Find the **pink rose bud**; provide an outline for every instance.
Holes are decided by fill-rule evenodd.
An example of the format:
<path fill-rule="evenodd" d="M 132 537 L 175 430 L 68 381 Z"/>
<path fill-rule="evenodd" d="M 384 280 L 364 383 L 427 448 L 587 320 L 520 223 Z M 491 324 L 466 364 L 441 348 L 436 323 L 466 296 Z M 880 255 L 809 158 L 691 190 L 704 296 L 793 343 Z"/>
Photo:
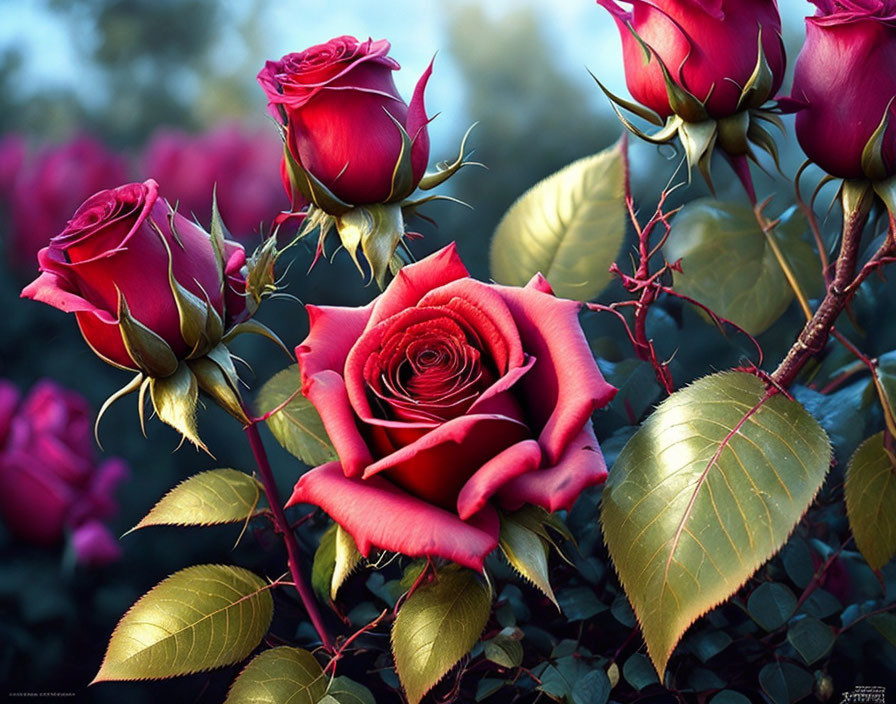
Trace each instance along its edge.
<path fill-rule="evenodd" d="M 882 181 L 896 175 L 896 41 L 896 0 L 812 0 L 817 6 L 816 15 L 806 19 L 807 39 L 796 62 L 791 99 L 806 106 L 797 114 L 795 128 L 799 142 L 809 159 L 833 176 L 841 178 Z"/>
<path fill-rule="evenodd" d="M 245 314 L 243 310 L 227 310 L 225 298 L 233 305 L 235 300 L 225 290 L 239 286 L 245 255 L 239 244 L 225 242 L 217 253 L 209 235 L 187 217 L 175 212 L 159 194 L 157 182 L 150 180 L 96 193 L 81 206 L 65 228 L 38 254 L 42 275 L 23 290 L 22 295 L 75 314 L 84 338 L 97 354 L 114 365 L 139 371 L 153 377 L 166 377 L 174 373 L 180 359 L 195 358 L 219 345 L 224 328 Z"/>
<path fill-rule="evenodd" d="M 623 0 L 632 9 L 626 12 L 616 0 L 596 0 L 613 14 L 621 33 L 627 87 L 635 99 L 664 118 L 676 113 L 687 121 L 728 117 L 748 107 L 757 108 L 777 91 L 785 74 L 785 55 L 781 35 L 781 22 L 775 0 Z M 672 81 L 704 104 L 705 115 L 682 113 L 683 106 L 671 104 L 666 78 L 659 62 L 665 66 Z M 741 99 L 743 87 L 747 84 L 757 65 L 760 31 L 762 51 L 770 72 L 769 80 L 745 106 Z M 647 60 L 644 44 L 656 55 Z"/>
<path fill-rule="evenodd" d="M 97 520 L 92 520 L 80 526 L 73 532 L 71 540 L 78 563 L 87 566 L 101 566 L 118 560 L 121 556 L 122 550 L 117 540 L 107 527 Z"/>
<path fill-rule="evenodd" d="M 419 81 L 409 106 L 404 102 L 394 83 L 392 72 L 400 68 L 398 63 L 387 55 L 391 44 L 386 40 L 362 42 L 350 36 L 343 36 L 301 52 L 286 55 L 279 61 L 268 61 L 257 77 L 267 96 L 272 114 L 286 125 L 287 151 L 297 165 L 344 204 L 359 205 L 401 201 L 414 190 L 425 172 L 429 155 L 428 119 L 424 107 L 424 92 L 430 73 L 428 68 Z M 318 194 L 308 195 L 306 179 L 292 174 L 293 185 L 324 210 L 328 207 Z M 407 179 L 395 179 L 396 173 L 406 173 Z M 409 141 L 410 150 L 402 148 Z"/>

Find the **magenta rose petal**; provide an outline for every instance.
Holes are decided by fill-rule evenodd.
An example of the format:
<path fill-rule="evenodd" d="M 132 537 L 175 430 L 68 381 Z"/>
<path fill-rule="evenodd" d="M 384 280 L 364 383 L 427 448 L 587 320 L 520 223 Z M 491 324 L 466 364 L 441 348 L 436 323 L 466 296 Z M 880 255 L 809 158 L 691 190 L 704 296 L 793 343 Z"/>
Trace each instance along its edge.
<path fill-rule="evenodd" d="M 605 406 L 615 395 L 616 389 L 604 380 L 594 361 L 578 320 L 579 303 L 547 295 L 537 290 L 500 286 L 499 290 L 510 308 L 518 325 L 524 349 L 537 359 L 533 370 L 521 381 L 528 402 L 526 408 L 542 428 L 538 438 L 549 463 L 556 463 L 567 446 L 579 432 L 594 410 Z"/>
<path fill-rule="evenodd" d="M 514 478 L 538 470 L 542 457 L 541 448 L 535 440 L 525 440 L 508 448 L 484 464 L 467 482 L 458 495 L 457 504 L 458 515 L 463 521 L 482 510 L 492 496 Z"/>
<path fill-rule="evenodd" d="M 608 474 L 605 461 L 590 423 L 588 422 L 567 446 L 559 461 L 554 466 L 540 469 L 514 478 L 501 487 L 497 492 L 501 505 L 506 509 L 515 510 L 527 503 L 538 505 L 551 512 L 570 508 L 583 489 L 604 482 Z"/>
<path fill-rule="evenodd" d="M 318 505 L 351 534 L 362 554 L 366 556 L 375 548 L 399 552 L 413 557 L 434 556 L 443 557 L 481 572 L 485 557 L 497 547 L 499 526 L 493 509 L 484 513 L 471 522 L 464 522 L 455 515 L 412 496 L 378 477 L 362 480 L 347 478 L 343 473 L 339 462 L 332 462 L 312 470 L 300 478 L 287 505 L 306 503 Z"/>
<path fill-rule="evenodd" d="M 363 331 L 371 315 L 372 306 L 357 308 L 307 305 L 306 308 L 309 318 L 310 329 L 307 337 L 295 350 L 301 371 L 303 390 L 315 375 L 324 370 L 334 370 L 341 374 L 349 351 Z"/>

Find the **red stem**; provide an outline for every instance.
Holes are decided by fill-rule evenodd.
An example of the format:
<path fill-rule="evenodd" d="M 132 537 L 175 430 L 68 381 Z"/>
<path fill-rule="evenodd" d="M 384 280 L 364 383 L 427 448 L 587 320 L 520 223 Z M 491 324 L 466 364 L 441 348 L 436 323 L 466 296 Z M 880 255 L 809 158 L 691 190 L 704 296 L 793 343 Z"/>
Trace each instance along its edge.
<path fill-rule="evenodd" d="M 333 653 L 334 648 L 332 640 L 324 624 L 313 595 L 301 572 L 301 553 L 295 536 L 286 518 L 270 464 L 255 422 L 245 427 L 245 431 L 258 467 L 260 476 L 271 511 L 275 530 L 282 535 L 288 554 L 288 565 L 296 589 L 304 607 L 326 650 Z"/>

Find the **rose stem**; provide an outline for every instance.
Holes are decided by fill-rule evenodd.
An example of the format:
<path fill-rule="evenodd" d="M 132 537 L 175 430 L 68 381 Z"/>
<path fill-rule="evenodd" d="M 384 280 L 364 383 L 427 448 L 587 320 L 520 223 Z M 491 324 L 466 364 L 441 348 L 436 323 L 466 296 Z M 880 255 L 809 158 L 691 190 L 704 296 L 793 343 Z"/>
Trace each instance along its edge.
<path fill-rule="evenodd" d="M 823 300 L 811 318 L 805 325 L 797 340 L 791 348 L 785 358 L 770 377 L 781 389 L 789 387 L 810 358 L 823 350 L 835 321 L 861 283 L 875 267 L 864 267 L 857 277 L 855 271 L 862 232 L 868 218 L 868 208 L 857 207 L 845 215 L 840 250 L 835 266 L 835 272 Z M 891 226 L 888 237 L 872 261 L 877 260 L 878 265 L 893 253 L 893 230 Z"/>
<path fill-rule="evenodd" d="M 253 421 L 244 428 L 258 467 L 260 476 L 271 511 L 276 532 L 283 536 L 288 555 L 288 564 L 294 584 L 304 607 L 326 650 L 333 652 L 333 642 L 324 624 L 313 595 L 302 575 L 300 567 L 301 553 L 295 536 L 286 518 L 270 464 L 261 438 L 257 428 L 257 423 Z M 252 417 L 248 409 L 245 409 L 247 417 Z"/>

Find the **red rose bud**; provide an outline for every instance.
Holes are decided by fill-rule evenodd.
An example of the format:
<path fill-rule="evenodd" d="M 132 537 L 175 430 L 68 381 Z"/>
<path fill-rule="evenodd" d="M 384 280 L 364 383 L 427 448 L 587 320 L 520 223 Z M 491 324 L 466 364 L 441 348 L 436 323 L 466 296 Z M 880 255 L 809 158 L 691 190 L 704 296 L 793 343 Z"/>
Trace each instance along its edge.
<path fill-rule="evenodd" d="M 392 72 L 400 68 L 398 63 L 387 55 L 391 44 L 387 40 L 361 42 L 353 37 L 343 36 L 301 52 L 286 55 L 279 62 L 268 61 L 257 77 L 265 92 L 273 115 L 285 123 L 288 155 L 303 174 L 290 173 L 293 183 L 313 203 L 333 215 L 346 206 L 398 202 L 410 195 L 424 175 L 429 155 L 428 119 L 424 107 L 424 92 L 430 73 L 428 68 L 419 81 L 410 104 L 405 104 L 394 83 Z"/>
<path fill-rule="evenodd" d="M 529 503 L 551 511 L 570 508 L 584 488 L 605 481 L 606 467 L 591 424 L 591 412 L 606 405 L 617 391 L 602 378 L 578 321 L 579 303 L 554 297 L 545 279 L 537 275 L 525 288 L 489 285 L 470 278 L 453 245 L 403 269 L 379 298 L 365 308 L 309 307 L 310 334 L 296 350 L 301 371 L 302 391 L 318 411 L 339 458 L 302 475 L 289 502 L 318 504 L 349 532 L 364 555 L 378 548 L 414 556 L 440 556 L 478 570 L 498 542 L 500 510 L 514 511 Z"/>
<path fill-rule="evenodd" d="M 90 427 L 90 410 L 84 398 L 47 380 L 38 383 L 23 403 L 19 403 L 18 392 L 12 384 L 0 380 L 0 515 L 11 531 L 22 541 L 42 545 L 58 544 L 66 533 L 71 534 L 79 561 L 85 564 L 101 564 L 118 556 L 114 537 L 101 522 L 116 513 L 115 490 L 129 474 L 128 466 L 118 458 L 96 465 Z M 92 537 L 81 534 L 87 526 Z M 86 549 L 86 537 L 90 537 L 90 550 Z"/>
<path fill-rule="evenodd" d="M 115 366 L 140 372 L 136 378 L 109 402 L 126 393 L 148 387 L 158 416 L 198 444 L 194 422 L 197 388 L 201 388 L 240 420 L 246 420 L 238 398 L 236 373 L 224 343 L 239 330 L 248 314 L 245 290 L 245 253 L 240 245 L 224 240 L 218 217 L 213 238 L 192 221 L 175 211 L 159 195 L 157 182 L 150 180 L 96 193 L 80 207 L 65 229 L 38 254 L 42 275 L 23 290 L 22 297 L 31 298 L 75 314 L 84 339 L 101 358 Z"/>
<path fill-rule="evenodd" d="M 759 108 L 780 88 L 786 65 L 780 18 L 775 0 L 620 0 L 631 7 L 627 12 L 617 0 L 596 0 L 612 13 L 621 33 L 627 87 L 640 106 L 607 94 L 616 104 L 665 127 L 654 135 L 646 135 L 623 120 L 637 135 L 655 142 L 666 142 L 679 135 L 691 166 L 697 165 L 709 183 L 709 161 L 715 145 L 722 149 L 754 201 L 746 156 L 755 159 L 749 141 L 777 157 L 776 147 L 770 135 L 753 118 L 769 116 Z"/>
<path fill-rule="evenodd" d="M 812 0 L 818 7 L 816 15 L 806 19 L 807 39 L 796 62 L 791 99 L 805 106 L 797 115 L 795 128 L 799 142 L 809 159 L 833 176 L 846 179 L 858 179 L 881 182 L 896 176 L 896 26 L 896 0 Z"/>

